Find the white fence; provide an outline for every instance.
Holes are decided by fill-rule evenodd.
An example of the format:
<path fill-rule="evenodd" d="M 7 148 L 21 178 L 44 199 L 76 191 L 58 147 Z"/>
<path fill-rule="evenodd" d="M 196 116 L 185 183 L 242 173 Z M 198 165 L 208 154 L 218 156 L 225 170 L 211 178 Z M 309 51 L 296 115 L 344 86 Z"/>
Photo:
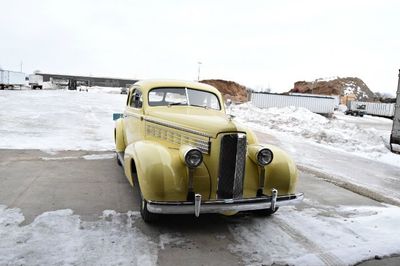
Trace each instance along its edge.
<path fill-rule="evenodd" d="M 392 117 L 394 116 L 395 108 L 395 104 L 393 103 L 378 103 L 366 102 L 352 101 L 351 103 L 351 107 L 352 111 L 357 109 L 357 105 L 366 105 L 366 113 L 370 115 L 380 116 L 387 117 Z"/>
<path fill-rule="evenodd" d="M 260 108 L 279 107 L 285 107 L 292 106 L 305 108 L 315 113 L 324 114 L 329 114 L 333 113 L 335 106 L 335 98 L 327 96 L 325 97 L 321 97 L 293 95 L 285 95 L 265 93 L 254 93 L 254 91 L 251 95 L 251 100 L 252 104 Z"/>

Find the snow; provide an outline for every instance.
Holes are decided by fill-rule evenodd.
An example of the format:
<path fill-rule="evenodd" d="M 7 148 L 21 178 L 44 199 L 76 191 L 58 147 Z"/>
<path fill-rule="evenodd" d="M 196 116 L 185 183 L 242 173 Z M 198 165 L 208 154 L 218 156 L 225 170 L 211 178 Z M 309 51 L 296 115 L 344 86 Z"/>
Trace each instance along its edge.
<path fill-rule="evenodd" d="M 346 116 L 339 112 L 335 112 L 335 117 L 331 119 L 322 116 L 311 112 L 304 108 L 291 107 L 262 109 L 256 107 L 249 103 L 234 106 L 231 113 L 236 117 L 236 120 L 254 129 L 290 140 L 299 142 L 299 136 L 302 141 L 307 141 L 314 144 L 318 144 L 321 148 L 338 150 L 358 156 L 378 161 L 396 166 L 400 166 L 400 156 L 391 153 L 384 144 L 389 142 L 391 119 L 379 118 L 368 116 L 361 118 L 357 118 Z M 354 121 L 358 119 L 368 126 L 363 126 Z"/>
<path fill-rule="evenodd" d="M 83 159 L 88 160 L 99 160 L 110 159 L 115 158 L 115 154 L 113 153 L 108 153 L 106 154 L 94 154 L 86 155 L 82 156 Z"/>
<path fill-rule="evenodd" d="M 339 112 L 335 113 L 334 117 L 329 119 L 311 112 L 305 109 L 291 107 L 281 108 L 259 109 L 248 103 L 233 107 L 232 111 L 236 116 L 236 120 L 260 132 L 267 133 L 262 135 L 260 141 L 277 145 L 290 154 L 299 168 L 311 172 L 316 173 L 323 178 L 340 186 L 359 194 L 364 195 L 376 200 L 400 206 L 400 156 L 391 152 L 385 145 L 389 140 L 392 124 L 392 120 L 378 117 L 366 116 L 362 118 L 346 116 Z"/>
<path fill-rule="evenodd" d="M 88 92 L 103 93 L 120 94 L 122 88 L 120 87 L 103 87 L 93 86 L 91 87 L 81 86 L 76 89 L 80 90 L 79 89 L 83 90 L 87 90 Z M 125 96 L 126 98 L 126 95 Z"/>
<path fill-rule="evenodd" d="M 395 233 L 400 222 L 400 208 L 388 205 L 380 207 L 354 206 L 327 206 L 305 200 L 309 208 L 283 207 L 275 215 L 268 218 L 247 216 L 227 225 L 234 241 L 229 243 L 228 250 L 241 257 L 246 265 L 276 264 L 315 265 L 347 265 L 378 256 L 386 256 L 399 252 L 400 240 Z M 23 225 L 24 217 L 19 209 L 11 209 L 0 204 L 0 265 L 156 265 L 159 251 L 169 246 L 182 246 L 188 241 L 186 233 L 164 233 L 159 235 L 158 242 L 151 239 L 137 227 L 137 220 L 141 218 L 138 212 L 117 213 L 113 210 L 105 210 L 97 221 L 83 221 L 69 209 L 46 212 L 38 216 L 31 224 Z M 217 236 L 225 240 L 226 236 Z"/>
<path fill-rule="evenodd" d="M 94 91 L 85 92 L 62 90 L 1 91 L 0 96 L 0 139 L 0 148 L 7 149 L 30 149 L 55 150 L 112 150 L 114 146 L 113 132 L 114 124 L 112 117 L 113 112 L 122 112 L 126 101 L 126 95 L 107 93 L 94 89 Z"/>
<path fill-rule="evenodd" d="M 100 160 L 111 159 L 116 157 L 115 153 L 104 153 L 100 154 L 91 154 L 80 156 L 71 156 L 53 157 L 40 157 L 41 160 L 47 161 L 66 160 L 75 160 L 79 159 L 92 160 Z"/>
<path fill-rule="evenodd" d="M 271 218 L 246 217 L 228 225 L 234 241 L 229 246 L 230 251 L 241 256 L 247 265 L 273 264 L 320 265 L 325 264 L 336 265 L 353 264 L 365 259 L 399 253 L 400 242 L 397 233 L 400 222 L 400 208 L 388 205 L 377 207 L 322 206 L 304 200 L 308 207 L 284 207 Z M 331 118 L 326 118 L 302 108 L 295 107 L 259 109 L 247 103 L 230 108 L 238 121 L 278 139 L 284 148 L 291 153 L 299 165 L 314 166 L 318 171 L 333 174 L 342 180 L 373 189 L 385 195 L 400 199 L 398 183 L 400 156 L 391 153 L 385 146 L 390 134 L 391 120 L 368 116 L 360 118 L 346 116 L 338 112 Z M 158 241 L 153 241 L 136 226 L 140 216 L 138 212 L 118 213 L 113 210 L 105 210 L 97 221 L 83 221 L 69 209 L 42 213 L 31 224 L 23 225 L 24 217 L 20 210 L 0 205 L 0 265 L 156 265 L 159 250 L 165 249 L 167 245 L 181 245 L 187 241 L 184 235 L 171 233 L 161 234 Z M 117 89 L 89 88 L 88 92 L 60 90 L 26 91 L 0 91 L 0 148 L 13 149 L 44 149 L 49 155 L 41 160 L 58 160 L 75 159 L 98 160 L 114 158 L 114 153 L 94 153 L 82 156 L 57 157 L 57 150 L 79 150 L 108 151 L 114 149 L 112 113 L 123 111 L 127 95 L 120 95 Z M 354 169 L 361 165 L 370 166 L 374 169 L 357 169 L 357 174 L 363 173 L 360 179 L 355 179 L 342 167 L 354 163 Z"/>
<path fill-rule="evenodd" d="M 0 204 L 0 265 L 156 265 L 158 249 L 158 245 L 152 241 L 135 226 L 135 222 L 141 216 L 136 212 L 131 212 L 120 214 L 113 211 L 105 211 L 99 221 L 91 222 L 82 221 L 78 215 L 74 215 L 72 210 L 58 210 L 41 214 L 30 224 L 22 226 L 20 225 L 24 218 L 19 209 L 8 209 Z"/>
<path fill-rule="evenodd" d="M 394 254 L 399 252 L 400 239 L 396 233 L 400 222 L 400 208 L 391 206 L 379 207 L 357 207 L 341 206 L 324 210 L 317 208 L 297 209 L 293 207 L 284 207 L 272 217 L 268 219 L 263 218 L 247 220 L 231 227 L 230 230 L 237 243 L 229 245 L 231 251 L 242 255 L 246 265 L 270 265 L 274 263 L 278 264 L 301 265 L 351 265 L 369 258 Z"/>

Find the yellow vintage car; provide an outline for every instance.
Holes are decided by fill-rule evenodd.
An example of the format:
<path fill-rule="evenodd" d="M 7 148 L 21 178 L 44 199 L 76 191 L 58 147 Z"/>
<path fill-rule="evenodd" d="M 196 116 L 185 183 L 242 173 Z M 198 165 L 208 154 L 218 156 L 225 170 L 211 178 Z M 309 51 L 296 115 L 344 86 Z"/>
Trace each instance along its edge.
<path fill-rule="evenodd" d="M 253 211 L 260 214 L 269 215 L 275 212 L 279 206 L 297 203 L 303 199 L 303 193 L 295 193 L 298 171 L 293 161 L 284 151 L 272 145 L 259 144 L 255 135 L 252 131 L 235 122 L 232 116 L 226 114 L 226 108 L 220 93 L 216 88 L 205 84 L 194 82 L 162 80 L 147 80 L 138 82 L 129 89 L 124 114 L 115 114 L 115 140 L 118 163 L 123 166 L 125 174 L 130 184 L 138 189 L 141 199 L 140 213 L 144 221 L 149 222 L 156 220 L 162 214 L 193 214 L 198 217 L 202 213 L 220 213 L 229 215 L 242 211 Z"/>

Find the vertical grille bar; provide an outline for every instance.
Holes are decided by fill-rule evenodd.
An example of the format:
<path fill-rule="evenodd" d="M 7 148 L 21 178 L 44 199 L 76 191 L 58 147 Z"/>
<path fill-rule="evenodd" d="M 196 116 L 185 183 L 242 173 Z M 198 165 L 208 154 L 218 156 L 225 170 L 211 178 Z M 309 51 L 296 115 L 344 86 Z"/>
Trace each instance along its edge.
<path fill-rule="evenodd" d="M 233 197 L 235 199 L 244 197 L 243 196 L 243 184 L 245 172 L 245 167 L 247 146 L 247 142 L 246 135 L 244 134 L 238 134 L 237 151 L 236 155 L 235 174 L 234 178 Z"/>
<path fill-rule="evenodd" d="M 217 197 L 224 199 L 232 199 L 242 198 L 243 192 L 243 182 L 245 170 L 246 152 L 246 148 L 247 142 L 245 134 L 240 133 L 238 134 L 227 134 L 223 136 L 221 140 L 220 161 L 220 165 L 218 178 L 218 182 Z"/>

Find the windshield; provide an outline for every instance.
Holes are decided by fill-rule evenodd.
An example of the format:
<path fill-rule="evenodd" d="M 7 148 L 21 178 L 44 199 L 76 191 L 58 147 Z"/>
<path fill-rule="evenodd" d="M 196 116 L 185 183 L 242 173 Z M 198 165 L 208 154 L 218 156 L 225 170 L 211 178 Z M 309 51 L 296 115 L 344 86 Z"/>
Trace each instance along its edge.
<path fill-rule="evenodd" d="M 219 110 L 221 109 L 219 101 L 217 96 L 211 92 L 199 90 L 188 88 L 173 88 L 169 87 L 167 88 L 157 88 L 153 89 L 149 92 L 149 96 L 148 101 L 150 106 L 169 106 L 182 105 L 199 107 L 212 109 Z"/>

